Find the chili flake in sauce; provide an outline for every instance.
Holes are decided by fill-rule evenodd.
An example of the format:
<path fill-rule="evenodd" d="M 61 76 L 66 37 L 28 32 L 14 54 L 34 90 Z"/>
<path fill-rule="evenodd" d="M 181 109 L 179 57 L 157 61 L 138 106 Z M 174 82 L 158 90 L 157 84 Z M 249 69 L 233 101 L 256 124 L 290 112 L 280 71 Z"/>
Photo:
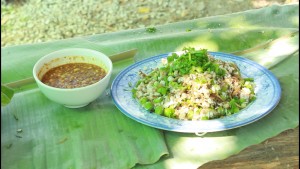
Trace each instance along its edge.
<path fill-rule="evenodd" d="M 102 68 L 98 66 L 92 64 L 86 63 L 70 63 L 62 65 L 55 67 L 51 69 L 47 72 L 45 74 L 42 78 L 43 83 L 53 87 L 60 88 L 75 88 L 87 86 L 97 82 L 101 79 L 105 77 L 106 73 L 106 71 Z"/>

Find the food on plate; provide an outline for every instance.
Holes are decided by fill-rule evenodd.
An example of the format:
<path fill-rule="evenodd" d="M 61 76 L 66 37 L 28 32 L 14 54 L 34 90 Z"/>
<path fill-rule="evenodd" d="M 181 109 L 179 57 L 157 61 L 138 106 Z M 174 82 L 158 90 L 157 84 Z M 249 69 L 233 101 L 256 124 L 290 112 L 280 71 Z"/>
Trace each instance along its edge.
<path fill-rule="evenodd" d="M 167 117 L 183 120 L 206 120 L 219 118 L 231 115 L 238 112 L 249 105 L 256 98 L 254 90 L 255 86 L 254 79 L 250 77 L 243 78 L 238 67 L 235 63 L 219 60 L 210 55 L 206 49 L 184 48 L 182 54 L 173 53 L 166 58 L 162 58 L 162 66 L 154 69 L 148 74 L 141 71 L 139 72 L 140 78 L 137 82 L 132 90 L 133 97 L 148 111 Z"/>
<path fill-rule="evenodd" d="M 52 68 L 44 74 L 41 81 L 45 84 L 46 84 L 53 87 L 60 88 L 75 88 L 87 86 L 95 83 L 104 78 L 106 74 L 107 74 L 105 70 L 99 66 L 93 64 L 85 63 L 70 63 L 62 65 Z"/>

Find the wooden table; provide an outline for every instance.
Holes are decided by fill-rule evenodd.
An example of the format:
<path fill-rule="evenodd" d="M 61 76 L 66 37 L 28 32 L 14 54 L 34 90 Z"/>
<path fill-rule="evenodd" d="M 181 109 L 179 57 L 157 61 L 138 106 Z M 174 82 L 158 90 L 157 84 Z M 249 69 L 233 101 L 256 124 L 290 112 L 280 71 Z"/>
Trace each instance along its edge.
<path fill-rule="evenodd" d="M 241 169 L 239 168 L 246 169 L 295 169 L 299 168 L 299 127 L 288 130 L 283 132 L 275 137 L 269 139 L 257 145 L 250 146 L 238 154 L 230 157 L 224 160 L 210 162 L 200 167 L 199 169 Z"/>

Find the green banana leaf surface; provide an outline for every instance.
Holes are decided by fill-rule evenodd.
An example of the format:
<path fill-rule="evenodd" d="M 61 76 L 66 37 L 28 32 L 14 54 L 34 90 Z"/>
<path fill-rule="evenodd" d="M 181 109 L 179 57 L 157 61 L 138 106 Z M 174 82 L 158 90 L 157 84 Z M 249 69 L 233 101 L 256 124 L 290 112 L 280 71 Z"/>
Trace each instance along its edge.
<path fill-rule="evenodd" d="M 241 151 L 249 146 L 260 143 L 267 139 L 275 136 L 285 130 L 294 128 L 299 125 L 299 52 L 299 4 L 279 6 L 275 5 L 264 8 L 231 14 L 197 19 L 163 25 L 156 26 L 156 31 L 149 31 L 143 28 L 56 41 L 45 43 L 24 45 L 2 48 L 1 83 L 5 84 L 27 78 L 32 76 L 32 68 L 39 58 L 56 50 L 72 47 L 80 47 L 98 50 L 108 55 L 134 48 L 138 48 L 138 53 L 135 57 L 114 63 L 114 69 L 111 81 L 122 70 L 137 61 L 160 54 L 180 50 L 185 46 L 206 48 L 210 51 L 216 51 L 230 53 L 237 53 L 241 56 L 252 60 L 268 68 L 280 82 L 282 93 L 281 99 L 277 107 L 269 114 L 263 118 L 251 124 L 238 128 L 220 132 L 208 133 L 200 137 L 194 134 L 179 133 L 160 130 L 143 125 L 123 115 L 113 104 L 108 88 L 106 93 L 84 108 L 70 109 L 49 100 L 38 90 L 36 83 L 14 89 L 15 93 L 10 103 L 1 108 L 1 168 L 8 168 L 108 168 L 116 169 L 139 168 L 196 168 L 210 161 L 224 159 Z"/>
<path fill-rule="evenodd" d="M 1 106 L 4 106 L 10 103 L 10 101 L 14 94 L 14 90 L 9 87 L 5 85 L 2 85 L 1 83 Z"/>

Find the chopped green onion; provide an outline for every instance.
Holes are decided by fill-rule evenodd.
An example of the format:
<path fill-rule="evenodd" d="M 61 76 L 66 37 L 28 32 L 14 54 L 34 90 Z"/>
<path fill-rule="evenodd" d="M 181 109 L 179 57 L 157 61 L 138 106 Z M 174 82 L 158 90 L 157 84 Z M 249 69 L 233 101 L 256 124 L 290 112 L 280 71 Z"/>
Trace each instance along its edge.
<path fill-rule="evenodd" d="M 152 101 L 155 103 L 161 103 L 163 99 L 161 98 L 163 97 L 159 97 L 155 99 Z"/>
<path fill-rule="evenodd" d="M 254 80 L 254 78 L 244 78 L 245 81 L 248 81 L 253 82 Z"/>
<path fill-rule="evenodd" d="M 139 100 L 141 104 L 143 104 L 147 102 L 149 100 L 145 97 L 144 97 Z"/>
<path fill-rule="evenodd" d="M 153 104 L 152 103 L 148 101 L 149 102 L 144 102 L 146 103 L 142 104 L 145 109 L 149 111 L 152 109 L 153 109 Z"/>
<path fill-rule="evenodd" d="M 161 87 L 159 88 L 158 88 L 157 92 L 163 95 L 166 95 L 167 91 L 167 88 Z"/>
<path fill-rule="evenodd" d="M 173 108 L 165 108 L 164 111 L 164 115 L 167 117 L 172 117 L 175 111 Z"/>
<path fill-rule="evenodd" d="M 157 114 L 161 115 L 164 111 L 163 107 L 162 106 L 158 106 L 154 108 L 156 109 L 153 111 Z"/>
<path fill-rule="evenodd" d="M 194 112 L 190 110 L 189 110 L 187 114 L 187 118 L 190 120 L 192 120 L 194 115 Z"/>

